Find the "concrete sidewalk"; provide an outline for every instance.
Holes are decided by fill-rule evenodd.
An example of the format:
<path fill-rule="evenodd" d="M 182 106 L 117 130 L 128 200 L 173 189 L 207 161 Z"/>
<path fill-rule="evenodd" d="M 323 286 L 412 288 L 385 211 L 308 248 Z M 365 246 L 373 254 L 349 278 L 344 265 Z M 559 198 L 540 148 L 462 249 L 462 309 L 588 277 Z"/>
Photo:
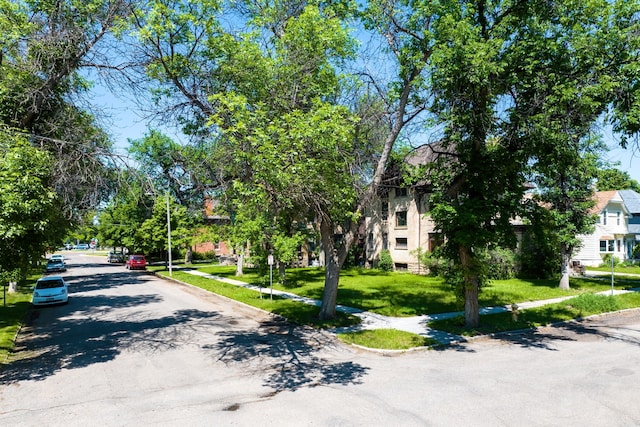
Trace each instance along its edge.
<path fill-rule="evenodd" d="M 465 315 L 462 311 L 456 312 L 442 313 L 408 317 L 390 317 L 347 306 L 337 305 L 335 310 L 357 316 L 362 322 L 354 327 L 336 328 L 329 331 L 339 333 L 360 330 L 385 329 L 394 329 L 414 333 L 426 337 L 432 338 L 443 344 L 465 341 L 464 337 L 429 328 L 427 325 L 430 321 L 451 318 Z M 288 292 L 255 286 L 242 281 L 209 274 L 194 270 L 180 268 L 179 270 L 186 273 L 219 281 L 263 293 L 268 298 L 271 294 L 307 304 L 317 306 L 321 306 L 321 301 L 296 295 Z M 552 299 L 517 303 L 518 309 L 527 309 L 560 302 L 575 297 L 574 295 Z M 511 311 L 511 306 L 498 306 L 494 307 L 484 307 L 480 309 L 480 315 Z M 634 290 L 615 290 L 614 294 L 621 294 L 640 290 L 635 288 Z M 612 291 L 603 291 L 598 294 L 609 295 Z"/>

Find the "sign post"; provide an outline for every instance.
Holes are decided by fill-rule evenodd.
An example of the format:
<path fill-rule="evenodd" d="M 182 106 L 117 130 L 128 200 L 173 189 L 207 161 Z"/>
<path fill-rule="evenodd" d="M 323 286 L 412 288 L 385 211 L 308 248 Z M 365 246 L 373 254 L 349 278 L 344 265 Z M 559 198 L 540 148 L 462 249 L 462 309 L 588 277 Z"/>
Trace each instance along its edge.
<path fill-rule="evenodd" d="M 268 261 L 270 272 L 270 298 L 271 302 L 273 298 L 273 292 L 272 275 L 272 271 L 274 262 L 274 258 L 272 254 L 271 254 L 269 255 L 268 256 Z"/>
<path fill-rule="evenodd" d="M 611 296 L 615 295 L 614 294 L 614 257 L 612 254 L 611 259 Z"/>

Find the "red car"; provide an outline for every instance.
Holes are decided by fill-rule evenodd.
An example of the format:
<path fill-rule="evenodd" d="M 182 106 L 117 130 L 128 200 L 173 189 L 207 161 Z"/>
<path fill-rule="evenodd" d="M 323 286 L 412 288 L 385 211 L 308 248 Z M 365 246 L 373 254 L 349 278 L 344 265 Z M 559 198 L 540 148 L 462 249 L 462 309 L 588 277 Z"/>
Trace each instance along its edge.
<path fill-rule="evenodd" d="M 146 260 L 144 255 L 130 255 L 127 260 L 126 263 L 126 268 L 131 270 L 136 269 L 146 269 Z"/>

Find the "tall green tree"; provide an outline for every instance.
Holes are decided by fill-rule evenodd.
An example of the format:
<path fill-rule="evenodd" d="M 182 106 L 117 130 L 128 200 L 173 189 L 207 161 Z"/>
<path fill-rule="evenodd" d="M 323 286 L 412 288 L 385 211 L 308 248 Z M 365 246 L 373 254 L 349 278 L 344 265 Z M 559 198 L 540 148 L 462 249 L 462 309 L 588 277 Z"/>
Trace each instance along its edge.
<path fill-rule="evenodd" d="M 559 289 L 569 290 L 570 286 L 570 262 L 575 250 L 579 248 L 581 242 L 577 235 L 592 233 L 596 218 L 591 211 L 595 203 L 594 198 L 593 180 L 597 173 L 599 153 L 597 141 L 595 144 L 587 139 L 577 147 L 572 146 L 567 140 L 563 131 L 561 140 L 549 148 L 553 151 L 544 153 L 536 167 L 538 173 L 534 179 L 538 188 L 538 192 L 533 200 L 541 205 L 547 214 L 545 219 L 551 223 L 546 225 L 547 234 L 546 238 L 550 241 L 557 242 L 560 255 L 560 272 Z"/>
<path fill-rule="evenodd" d="M 0 270 L 4 272 L 18 272 L 25 274 L 30 265 L 43 256 L 47 249 L 61 245 L 64 234 L 69 224 L 64 219 L 57 196 L 50 186 L 52 159 L 48 154 L 34 147 L 24 138 L 15 138 L 14 134 L 5 132 L 0 127 L 0 252 L 7 255 L 0 260 Z"/>
<path fill-rule="evenodd" d="M 432 181 L 435 185 L 432 216 L 446 238 L 445 251 L 459 270 L 459 282 L 465 302 L 465 323 L 469 328 L 479 324 L 478 293 L 484 281 L 482 262 L 476 255 L 480 249 L 503 242 L 513 244 L 513 232 L 509 221 L 521 212 L 524 186 L 531 163 L 537 161 L 546 168 L 578 167 L 580 153 L 577 143 L 585 138 L 595 122 L 613 103 L 616 90 L 624 80 L 622 69 L 633 54 L 624 48 L 623 40 L 637 37 L 631 11 L 626 4 L 596 0 L 587 2 L 513 2 L 509 1 L 441 2 L 442 8 L 436 17 L 430 82 L 436 98 L 432 109 L 437 115 L 436 121 L 444 125 L 443 140 L 444 154 L 434 167 Z M 610 51 L 625 50 L 621 55 L 611 58 Z M 557 156 L 546 154 L 562 152 Z"/>
<path fill-rule="evenodd" d="M 333 7 L 308 6 L 284 10 L 268 5 L 258 14 L 254 4 L 249 4 L 248 32 L 230 32 L 216 21 L 217 7 L 206 9 L 208 2 L 171 2 L 172 8 L 167 8 L 169 2 L 155 2 L 137 35 L 143 40 L 144 53 L 154 58 L 147 72 L 171 90 L 157 92 L 160 96 L 178 92 L 190 102 L 194 112 L 173 109 L 189 131 L 205 128 L 202 117 L 208 119 L 213 155 L 207 160 L 215 164 L 213 182 L 221 186 L 230 213 L 239 208 L 245 211 L 232 216 L 236 219 L 265 218 L 263 234 L 279 223 L 268 218 L 286 218 L 291 221 L 305 222 L 310 217 L 316 217 L 327 255 L 327 284 L 325 317 L 334 316 L 340 258 L 337 247 L 343 245 L 334 239 L 342 223 L 353 218 L 355 169 L 352 166 L 355 119 L 348 109 L 334 104 L 340 92 L 340 76 L 334 66 L 352 55 L 354 44 Z M 274 227 L 280 239 L 296 237 L 282 227 Z M 175 33 L 166 32 L 167 26 L 184 19 L 185 25 L 178 26 Z M 248 226 L 255 221 L 234 221 Z M 197 87 L 187 83 L 199 80 Z"/>
<path fill-rule="evenodd" d="M 622 171 L 614 167 L 599 169 L 596 174 L 596 186 L 598 191 L 621 190 L 630 189 L 640 193 L 640 184 L 637 180 L 632 179 L 628 172 Z"/>
<path fill-rule="evenodd" d="M 129 11 L 129 0 L 90 0 L 86 1 L 68 0 L 50 1 L 0 0 L 0 121 L 17 132 L 27 133 L 34 144 L 52 154 L 54 171 L 52 185 L 58 194 L 66 215 L 79 221 L 84 211 L 93 209 L 113 188 L 114 176 L 110 172 L 119 159 L 111 151 L 108 136 L 100 127 L 95 117 L 86 110 L 87 91 L 91 84 L 81 73 L 83 69 L 104 70 L 118 67 L 109 62 L 114 58 L 111 34 L 122 24 Z"/>

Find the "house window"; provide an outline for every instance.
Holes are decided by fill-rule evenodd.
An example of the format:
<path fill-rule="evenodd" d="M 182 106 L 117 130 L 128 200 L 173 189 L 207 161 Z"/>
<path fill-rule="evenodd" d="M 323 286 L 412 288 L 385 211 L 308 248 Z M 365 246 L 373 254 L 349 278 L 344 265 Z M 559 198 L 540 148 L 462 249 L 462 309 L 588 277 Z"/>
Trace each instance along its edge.
<path fill-rule="evenodd" d="M 399 227 L 407 227 L 407 211 L 400 211 L 396 212 L 396 226 Z"/>
<path fill-rule="evenodd" d="M 404 263 L 395 263 L 394 266 L 396 271 L 407 271 L 408 269 L 408 264 Z"/>
<path fill-rule="evenodd" d="M 600 252 L 614 252 L 615 248 L 615 240 L 600 240 Z"/>
<path fill-rule="evenodd" d="M 620 225 L 621 223 L 621 212 L 618 211 L 617 214 L 617 225 Z"/>
<path fill-rule="evenodd" d="M 395 197 L 397 198 L 402 197 L 406 197 L 407 195 L 407 188 L 396 188 L 395 191 Z"/>
<path fill-rule="evenodd" d="M 407 249 L 408 247 L 408 243 L 407 238 L 396 238 L 396 249 L 400 250 Z"/>
<path fill-rule="evenodd" d="M 607 225 L 607 216 L 608 214 L 606 208 L 602 213 L 602 223 L 603 225 Z"/>
<path fill-rule="evenodd" d="M 428 248 L 429 252 L 433 252 L 433 251 L 444 243 L 443 236 L 439 233 L 429 233 Z"/>
<path fill-rule="evenodd" d="M 388 250 L 388 233 L 383 233 L 382 236 L 382 249 L 384 250 Z"/>

